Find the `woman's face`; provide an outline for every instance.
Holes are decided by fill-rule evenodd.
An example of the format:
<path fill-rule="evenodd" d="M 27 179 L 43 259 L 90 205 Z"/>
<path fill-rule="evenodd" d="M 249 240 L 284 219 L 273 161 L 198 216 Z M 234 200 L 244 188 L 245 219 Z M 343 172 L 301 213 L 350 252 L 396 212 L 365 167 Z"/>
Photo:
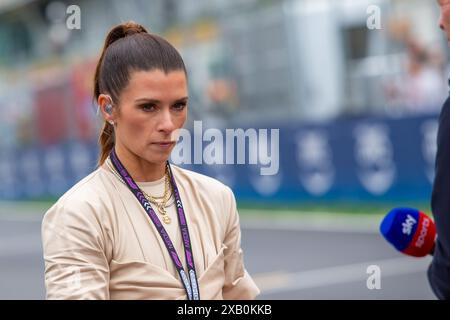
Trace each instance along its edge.
<path fill-rule="evenodd" d="M 116 123 L 115 128 L 116 144 L 150 163 L 161 163 L 167 160 L 176 142 L 176 136 L 177 130 L 183 127 L 187 117 L 187 107 L 188 93 L 186 76 L 183 70 L 173 71 L 166 74 L 164 71 L 155 69 L 150 71 L 135 71 L 130 73 L 130 80 L 127 86 L 120 94 L 119 109 L 114 108 L 113 119 Z M 160 144 L 169 142 L 169 144 Z"/>

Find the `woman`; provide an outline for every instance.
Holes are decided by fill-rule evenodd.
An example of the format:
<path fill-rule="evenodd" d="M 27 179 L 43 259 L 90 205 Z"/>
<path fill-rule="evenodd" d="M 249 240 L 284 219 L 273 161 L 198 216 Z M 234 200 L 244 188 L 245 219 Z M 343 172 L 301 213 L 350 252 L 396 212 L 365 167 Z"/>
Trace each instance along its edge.
<path fill-rule="evenodd" d="M 94 93 L 105 122 L 99 139 L 101 151 L 98 168 L 65 193 L 46 213 L 42 225 L 46 288 L 48 299 L 254 299 L 259 290 L 245 269 L 240 244 L 241 233 L 234 195 L 230 188 L 212 178 L 169 164 L 168 159 L 176 140 L 176 133 L 186 122 L 188 96 L 186 71 L 183 60 L 175 48 L 161 37 L 149 33 L 140 25 L 130 22 L 113 27 L 106 38 L 102 54 L 96 68 Z"/>

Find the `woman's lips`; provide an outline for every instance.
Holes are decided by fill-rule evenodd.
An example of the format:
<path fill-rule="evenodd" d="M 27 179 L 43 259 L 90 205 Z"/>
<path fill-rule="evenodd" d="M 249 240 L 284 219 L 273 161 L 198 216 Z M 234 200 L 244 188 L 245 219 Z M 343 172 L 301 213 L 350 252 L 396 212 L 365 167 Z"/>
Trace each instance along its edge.
<path fill-rule="evenodd" d="M 171 141 L 173 142 L 158 142 L 152 143 L 152 144 L 157 146 L 161 148 L 169 148 L 173 145 L 174 145 L 175 142 Z"/>

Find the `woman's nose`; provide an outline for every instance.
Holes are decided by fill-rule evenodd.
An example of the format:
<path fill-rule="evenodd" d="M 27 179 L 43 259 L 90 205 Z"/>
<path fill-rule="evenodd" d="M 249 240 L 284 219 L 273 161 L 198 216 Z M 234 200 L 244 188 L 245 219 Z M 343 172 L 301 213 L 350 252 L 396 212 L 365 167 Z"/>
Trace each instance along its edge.
<path fill-rule="evenodd" d="M 162 131 L 169 132 L 173 131 L 175 128 L 174 124 L 170 110 L 162 110 L 161 115 L 160 113 L 160 118 L 158 119 L 158 123 L 157 127 L 158 131 Z"/>

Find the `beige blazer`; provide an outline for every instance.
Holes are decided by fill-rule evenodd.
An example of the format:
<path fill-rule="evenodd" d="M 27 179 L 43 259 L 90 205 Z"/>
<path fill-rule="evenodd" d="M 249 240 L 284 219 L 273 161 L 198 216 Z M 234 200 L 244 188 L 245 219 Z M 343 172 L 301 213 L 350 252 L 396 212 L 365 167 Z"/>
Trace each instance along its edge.
<path fill-rule="evenodd" d="M 46 212 L 42 224 L 42 236 L 45 265 L 45 281 L 48 299 L 186 299 L 186 293 L 175 267 L 159 234 L 145 211 L 131 192 L 104 164 L 70 189 Z M 172 165 L 172 171 L 177 184 L 185 211 L 191 239 L 201 299 L 254 299 L 260 292 L 244 266 L 239 217 L 233 192 L 229 187 L 210 177 Z M 171 224 L 165 226 L 181 260 L 186 265 L 174 202 L 168 210 L 172 220 Z M 152 182 L 137 183 L 143 189 L 152 187 Z"/>

